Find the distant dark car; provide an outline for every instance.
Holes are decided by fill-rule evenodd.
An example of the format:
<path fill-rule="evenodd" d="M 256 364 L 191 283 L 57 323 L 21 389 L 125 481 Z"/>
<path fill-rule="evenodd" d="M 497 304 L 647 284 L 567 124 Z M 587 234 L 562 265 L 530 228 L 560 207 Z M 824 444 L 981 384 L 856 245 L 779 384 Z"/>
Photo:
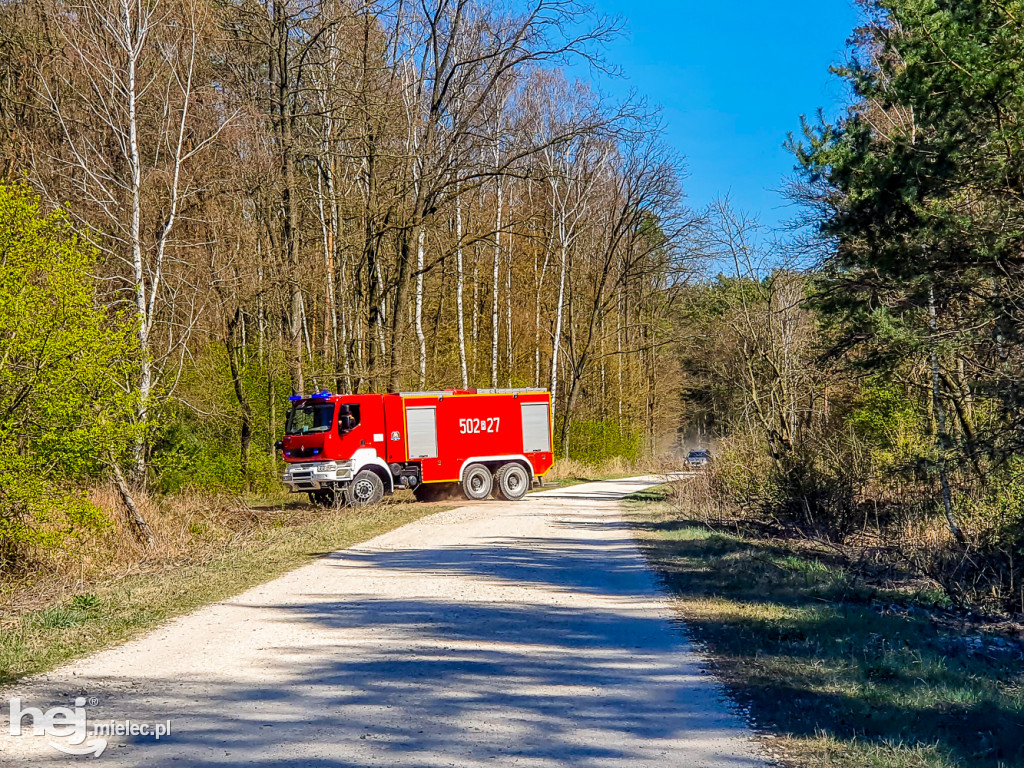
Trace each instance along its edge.
<path fill-rule="evenodd" d="M 702 467 L 710 463 L 711 459 L 710 451 L 703 449 L 698 450 L 693 450 L 688 453 L 686 457 L 686 462 L 688 466 L 696 468 Z"/>

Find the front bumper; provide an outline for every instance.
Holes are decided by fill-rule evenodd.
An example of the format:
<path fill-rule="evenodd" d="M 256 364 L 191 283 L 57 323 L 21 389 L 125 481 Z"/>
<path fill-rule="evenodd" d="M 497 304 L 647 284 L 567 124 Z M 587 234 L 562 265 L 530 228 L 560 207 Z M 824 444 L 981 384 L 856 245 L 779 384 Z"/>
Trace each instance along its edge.
<path fill-rule="evenodd" d="M 337 462 L 322 462 L 298 463 L 289 465 L 282 478 L 285 485 L 293 492 L 303 492 L 315 490 L 325 487 L 331 487 L 339 483 L 346 483 L 352 479 L 353 474 L 351 462 L 345 461 Z"/>

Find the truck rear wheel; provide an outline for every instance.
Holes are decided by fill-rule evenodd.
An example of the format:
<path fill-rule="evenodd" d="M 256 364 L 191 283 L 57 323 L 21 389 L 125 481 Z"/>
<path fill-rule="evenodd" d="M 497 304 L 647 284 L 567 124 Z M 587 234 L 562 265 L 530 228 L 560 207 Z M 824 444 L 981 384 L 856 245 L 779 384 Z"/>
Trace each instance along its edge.
<path fill-rule="evenodd" d="M 490 495 L 493 484 L 492 474 L 488 468 L 481 464 L 472 464 L 465 470 L 462 485 L 465 496 L 471 500 L 481 500 L 486 498 Z"/>
<path fill-rule="evenodd" d="M 383 480 L 372 470 L 362 470 L 356 474 L 350 485 L 348 494 L 351 506 L 366 506 L 378 503 L 383 498 L 384 492 Z"/>
<path fill-rule="evenodd" d="M 494 487 L 496 496 L 507 501 L 515 501 L 523 498 L 529 488 L 530 478 L 526 469 L 520 463 L 509 463 L 501 466 L 494 475 Z"/>

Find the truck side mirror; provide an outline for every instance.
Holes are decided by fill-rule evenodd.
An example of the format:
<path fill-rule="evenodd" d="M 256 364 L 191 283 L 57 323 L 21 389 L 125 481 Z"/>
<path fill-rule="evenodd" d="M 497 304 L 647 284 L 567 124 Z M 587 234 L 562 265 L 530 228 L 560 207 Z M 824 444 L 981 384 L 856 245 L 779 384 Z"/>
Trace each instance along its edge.
<path fill-rule="evenodd" d="M 274 448 L 278 450 L 282 450 L 284 449 L 284 445 L 283 440 L 277 440 L 274 444 Z"/>

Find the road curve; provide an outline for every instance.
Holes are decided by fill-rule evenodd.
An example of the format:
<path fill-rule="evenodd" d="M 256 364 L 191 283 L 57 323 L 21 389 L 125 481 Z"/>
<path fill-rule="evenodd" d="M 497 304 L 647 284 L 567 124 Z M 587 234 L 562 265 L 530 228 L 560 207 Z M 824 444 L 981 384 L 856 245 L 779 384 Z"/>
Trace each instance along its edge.
<path fill-rule="evenodd" d="M 763 765 L 746 729 L 672 621 L 671 611 L 620 516 L 619 498 L 658 482 L 647 477 L 592 483 L 535 494 L 518 503 L 485 502 L 435 514 L 350 549 L 337 552 L 261 586 L 168 623 L 137 640 L 78 661 L 0 693 L 0 765 L 66 765 L 70 760 L 48 744 L 70 740 L 9 735 L 7 698 L 20 695 L 24 707 L 72 706 L 76 696 L 96 698 L 85 710 L 90 724 L 128 719 L 138 724 L 171 722 L 170 737 L 112 736 L 97 764 L 120 766 L 239 766 L 257 764 L 293 768 L 529 766 L 748 768 Z"/>

